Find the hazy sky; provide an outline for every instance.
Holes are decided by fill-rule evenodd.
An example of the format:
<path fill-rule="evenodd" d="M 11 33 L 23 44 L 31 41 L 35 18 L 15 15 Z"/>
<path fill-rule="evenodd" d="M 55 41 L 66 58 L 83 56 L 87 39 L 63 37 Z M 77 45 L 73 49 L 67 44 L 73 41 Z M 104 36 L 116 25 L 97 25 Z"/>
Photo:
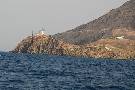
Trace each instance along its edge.
<path fill-rule="evenodd" d="M 79 25 L 86 23 L 108 12 L 112 9 L 118 7 L 128 0 L 0 0 L 0 50 L 5 51 L 10 50 L 14 48 L 18 42 L 28 35 L 30 35 L 32 30 L 37 31 L 42 27 L 44 27 L 45 28 L 47 33 L 49 34 L 53 34 L 66 31 L 67 30 L 74 28 Z"/>

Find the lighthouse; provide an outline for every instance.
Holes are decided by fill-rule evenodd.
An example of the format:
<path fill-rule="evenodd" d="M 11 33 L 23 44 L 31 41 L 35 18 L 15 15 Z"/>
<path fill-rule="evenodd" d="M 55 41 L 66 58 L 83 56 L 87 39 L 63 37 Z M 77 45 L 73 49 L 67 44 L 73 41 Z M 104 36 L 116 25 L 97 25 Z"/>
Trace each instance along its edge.
<path fill-rule="evenodd" d="M 44 35 L 45 34 L 44 31 L 39 31 L 39 35 Z"/>
<path fill-rule="evenodd" d="M 45 35 L 44 31 L 45 33 L 45 29 L 43 28 L 40 30 L 39 31 L 36 35 L 39 36 Z"/>

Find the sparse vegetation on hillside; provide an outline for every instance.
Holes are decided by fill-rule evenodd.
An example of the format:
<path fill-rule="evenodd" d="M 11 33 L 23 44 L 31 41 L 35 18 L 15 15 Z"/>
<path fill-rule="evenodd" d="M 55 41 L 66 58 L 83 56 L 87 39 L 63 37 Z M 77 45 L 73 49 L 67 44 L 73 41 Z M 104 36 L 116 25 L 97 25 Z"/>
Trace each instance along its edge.
<path fill-rule="evenodd" d="M 130 0 L 120 7 L 116 9 L 111 10 L 110 12 L 102 16 L 97 19 L 86 24 L 81 25 L 75 28 L 76 29 L 69 30 L 69 31 L 54 35 L 54 37 L 58 39 L 62 39 L 66 42 L 72 43 L 75 44 L 86 44 L 92 42 L 94 42 L 102 38 L 107 38 L 111 36 L 113 36 L 112 30 L 113 31 L 115 29 L 121 29 L 126 28 L 128 30 L 135 31 L 135 0 Z M 133 37 L 128 36 L 127 38 L 131 38 L 135 40 L 135 36 L 131 36 Z"/>

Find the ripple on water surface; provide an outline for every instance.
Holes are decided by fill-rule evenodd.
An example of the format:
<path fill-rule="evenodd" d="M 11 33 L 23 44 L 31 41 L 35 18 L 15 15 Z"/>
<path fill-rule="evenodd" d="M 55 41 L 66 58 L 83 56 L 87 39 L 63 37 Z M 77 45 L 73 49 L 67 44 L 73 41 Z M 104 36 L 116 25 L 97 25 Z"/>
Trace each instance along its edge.
<path fill-rule="evenodd" d="M 32 54 L 34 55 L 28 54 L 21 54 L 5 53 L 1 52 L 0 55 L 0 90 L 135 90 L 135 61 L 129 60 L 128 61 L 120 60 L 99 59 L 89 58 L 82 58 L 76 57 L 78 58 L 66 56 L 55 56 L 39 54 Z"/>

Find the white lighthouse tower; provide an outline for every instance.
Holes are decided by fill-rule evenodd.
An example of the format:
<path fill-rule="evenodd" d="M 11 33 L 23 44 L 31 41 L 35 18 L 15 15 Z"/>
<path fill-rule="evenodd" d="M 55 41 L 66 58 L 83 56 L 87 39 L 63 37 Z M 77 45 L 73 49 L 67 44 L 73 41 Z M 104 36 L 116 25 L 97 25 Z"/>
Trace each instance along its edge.
<path fill-rule="evenodd" d="M 45 29 L 43 28 L 40 30 L 39 31 L 36 35 L 39 36 L 45 35 Z"/>

